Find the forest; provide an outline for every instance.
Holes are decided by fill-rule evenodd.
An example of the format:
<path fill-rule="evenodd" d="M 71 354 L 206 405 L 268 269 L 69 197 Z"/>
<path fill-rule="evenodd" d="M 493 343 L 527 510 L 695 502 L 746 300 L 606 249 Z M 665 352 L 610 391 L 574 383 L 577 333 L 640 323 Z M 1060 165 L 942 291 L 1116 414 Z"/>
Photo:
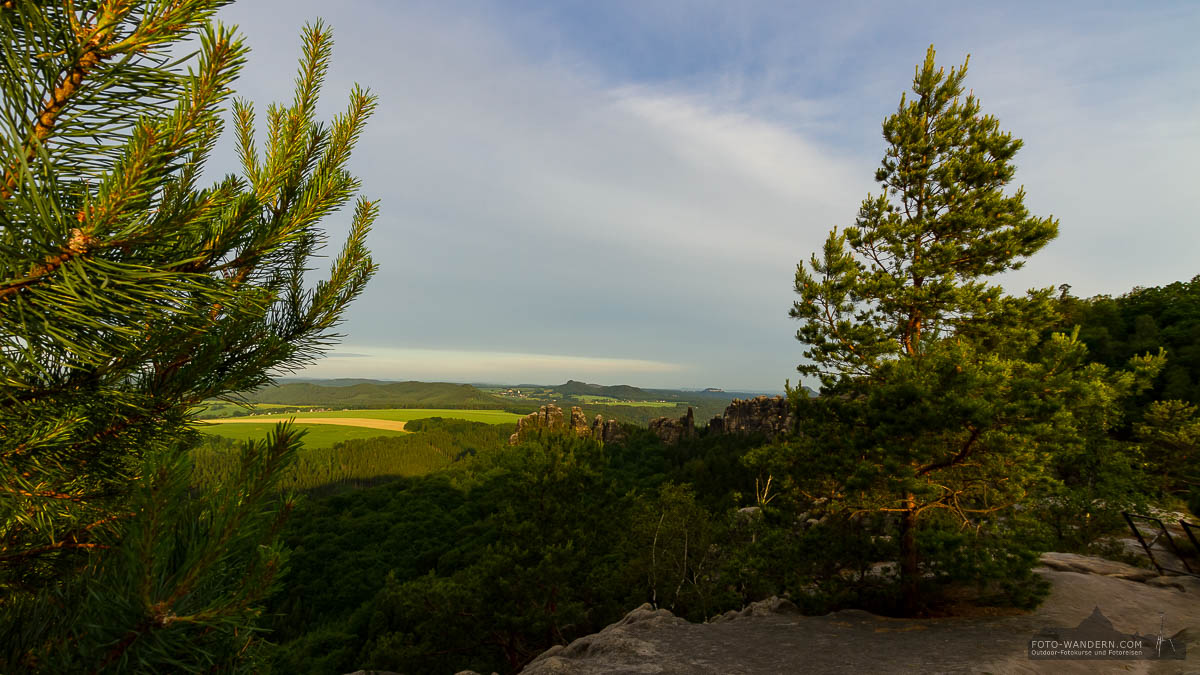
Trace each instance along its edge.
<path fill-rule="evenodd" d="M 375 408 L 389 395 L 421 407 L 499 409 L 512 402 L 473 387 L 416 383 L 272 386 L 273 378 L 315 360 L 336 342 L 343 315 L 378 271 L 365 242 L 380 209 L 346 167 L 377 98 L 358 86 L 332 121 L 319 121 L 316 106 L 333 55 L 329 28 L 317 22 L 304 31 L 294 99 L 269 108 L 257 142 L 254 108 L 231 92 L 248 50 L 232 30 L 211 21 L 220 0 L 182 3 L 0 3 L 6 132 L 0 136 L 0 491 L 0 672 L 186 672 L 337 673 L 358 670 L 515 673 L 548 648 L 596 631 L 645 601 L 697 623 L 773 595 L 788 598 L 807 614 L 854 608 L 891 616 L 950 617 L 966 593 L 974 607 L 1033 608 L 1048 590 L 1032 571 L 1042 551 L 1089 552 L 1146 564 L 1113 546 L 1125 511 L 1200 511 L 1200 278 L 1108 296 L 1076 298 L 1067 284 L 1014 295 L 996 282 L 1057 236 L 1059 221 L 1031 214 L 1013 181 L 1020 142 L 986 113 L 964 83 L 968 65 L 940 68 L 931 46 L 899 108 L 883 122 L 885 153 L 853 225 L 832 229 L 823 247 L 797 266 L 791 310 L 803 356 L 797 370 L 820 390 L 787 386 L 791 426 L 775 437 L 705 430 L 669 444 L 646 428 L 644 416 L 679 412 L 669 407 L 630 411 L 621 399 L 664 392 L 569 382 L 555 393 L 622 420 L 623 438 L 606 442 L 569 429 L 539 429 L 510 442 L 513 426 L 438 417 L 406 421 L 405 434 L 305 448 L 303 431 L 283 422 L 265 437 L 238 443 L 201 433 L 197 420 L 211 401 Z M 224 126 L 228 108 L 241 171 L 205 188 L 201 171 Z M 319 282 L 311 284 L 311 261 L 326 242 L 321 219 L 350 204 L 348 237 Z M 172 45 L 191 36 L 198 47 L 187 72 L 172 60 Z M 706 417 L 727 402 L 712 392 L 696 405 Z"/>

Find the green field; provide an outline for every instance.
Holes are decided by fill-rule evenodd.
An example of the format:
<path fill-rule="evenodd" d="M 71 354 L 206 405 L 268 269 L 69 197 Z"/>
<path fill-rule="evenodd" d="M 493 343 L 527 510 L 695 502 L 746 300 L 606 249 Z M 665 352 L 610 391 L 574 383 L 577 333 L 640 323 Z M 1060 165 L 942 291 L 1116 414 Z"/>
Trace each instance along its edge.
<path fill-rule="evenodd" d="M 344 410 L 287 414 L 297 420 L 297 425 L 309 430 L 304 440 L 307 448 L 330 447 L 338 441 L 402 435 L 406 432 L 381 429 L 323 424 L 302 424 L 303 418 L 360 418 L 402 421 L 437 417 L 495 424 L 515 424 L 520 415 L 503 411 L 490 410 L 418 409 L 387 409 L 383 410 Z M 220 436 L 238 441 L 264 438 L 275 426 L 275 422 L 252 423 L 247 421 L 235 423 L 216 424 L 199 427 L 203 433 Z M 266 415 L 278 415 L 267 409 Z M 250 416 L 240 419 L 254 419 Z M 277 408 L 286 406 L 270 406 Z"/>
<path fill-rule="evenodd" d="M 658 401 L 624 401 L 605 396 L 583 394 L 573 397 L 581 402 L 596 404 L 620 406 L 644 407 L 653 408 L 657 407 L 672 408 L 682 405 L 678 402 Z"/>
<path fill-rule="evenodd" d="M 321 418 L 340 417 L 363 418 L 402 421 L 438 417 L 496 424 L 513 424 L 523 415 L 499 410 L 433 409 L 409 409 L 365 409 L 335 410 L 289 413 L 288 416 L 295 416 L 298 420 L 307 417 L 316 417 Z M 298 407 L 273 404 L 257 404 L 256 409 L 267 415 L 279 415 L 278 410 Z M 220 416 L 213 414 L 213 419 Z"/>
<path fill-rule="evenodd" d="M 404 421 L 437 417 L 495 424 L 514 424 L 522 416 L 515 413 L 497 410 L 421 409 L 384 409 L 380 410 L 342 410 L 306 413 L 296 413 L 295 417 L 299 420 L 305 417 L 346 417 Z"/>

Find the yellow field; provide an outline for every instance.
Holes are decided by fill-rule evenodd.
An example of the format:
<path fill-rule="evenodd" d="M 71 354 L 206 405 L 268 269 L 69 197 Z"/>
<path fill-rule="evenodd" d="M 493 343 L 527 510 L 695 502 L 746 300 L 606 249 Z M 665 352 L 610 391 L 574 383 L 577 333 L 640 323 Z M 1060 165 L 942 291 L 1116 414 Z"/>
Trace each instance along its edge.
<path fill-rule="evenodd" d="M 398 420 L 352 417 L 300 417 L 296 415 L 286 416 L 258 416 L 201 420 L 201 422 L 215 424 L 258 424 L 283 422 L 293 419 L 306 425 L 310 424 L 361 427 L 394 431 L 404 431 L 405 421 Z"/>

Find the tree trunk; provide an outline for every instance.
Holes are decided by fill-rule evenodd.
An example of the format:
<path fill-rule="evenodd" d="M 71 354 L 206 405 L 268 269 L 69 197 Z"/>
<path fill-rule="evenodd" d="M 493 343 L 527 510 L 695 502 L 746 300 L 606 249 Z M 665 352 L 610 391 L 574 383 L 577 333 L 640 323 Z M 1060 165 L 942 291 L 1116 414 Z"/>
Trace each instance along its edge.
<path fill-rule="evenodd" d="M 905 615 L 911 616 L 916 614 L 920 607 L 919 586 L 920 580 L 919 563 L 916 536 L 917 514 L 914 495 L 909 495 L 906 500 L 906 511 L 902 513 L 900 545 L 900 580 L 902 596 L 902 609 Z"/>

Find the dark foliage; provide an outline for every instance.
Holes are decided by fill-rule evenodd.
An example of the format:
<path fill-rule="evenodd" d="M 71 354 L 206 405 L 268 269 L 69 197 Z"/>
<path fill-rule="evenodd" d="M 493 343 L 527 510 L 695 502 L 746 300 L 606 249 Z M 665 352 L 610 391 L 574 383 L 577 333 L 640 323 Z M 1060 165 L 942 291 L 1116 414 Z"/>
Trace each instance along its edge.
<path fill-rule="evenodd" d="M 753 581 L 732 570 L 741 530 L 727 522 L 729 490 L 722 482 L 753 439 L 697 440 L 674 452 L 708 459 L 700 463 L 669 458 L 667 449 L 645 429 L 628 428 L 629 443 L 603 445 L 568 434 L 544 434 L 515 447 L 487 442 L 442 473 L 312 500 L 301 506 L 285 530 L 284 541 L 293 548 L 289 588 L 274 599 L 278 641 L 274 668 L 279 672 L 334 672 L 367 667 L 405 672 L 514 671 L 548 646 L 600 629 L 640 602 L 657 600 L 684 616 L 701 620 L 719 611 L 743 605 Z M 445 433 L 463 447 L 487 425 L 434 419 L 414 423 L 420 434 Z M 660 488 L 666 481 L 686 477 L 710 488 L 703 501 L 687 487 Z"/>
<path fill-rule="evenodd" d="M 1141 410 L 1151 400 L 1180 400 L 1200 405 L 1200 275 L 1187 282 L 1180 281 L 1159 287 L 1137 288 L 1117 297 L 1099 296 L 1088 299 L 1075 298 L 1064 292 L 1060 302 L 1065 327 L 1080 325 L 1080 339 L 1088 345 L 1093 360 L 1111 367 L 1120 367 L 1132 357 L 1164 349 L 1167 357 L 1166 365 L 1152 387 L 1133 401 L 1133 409 Z"/>

